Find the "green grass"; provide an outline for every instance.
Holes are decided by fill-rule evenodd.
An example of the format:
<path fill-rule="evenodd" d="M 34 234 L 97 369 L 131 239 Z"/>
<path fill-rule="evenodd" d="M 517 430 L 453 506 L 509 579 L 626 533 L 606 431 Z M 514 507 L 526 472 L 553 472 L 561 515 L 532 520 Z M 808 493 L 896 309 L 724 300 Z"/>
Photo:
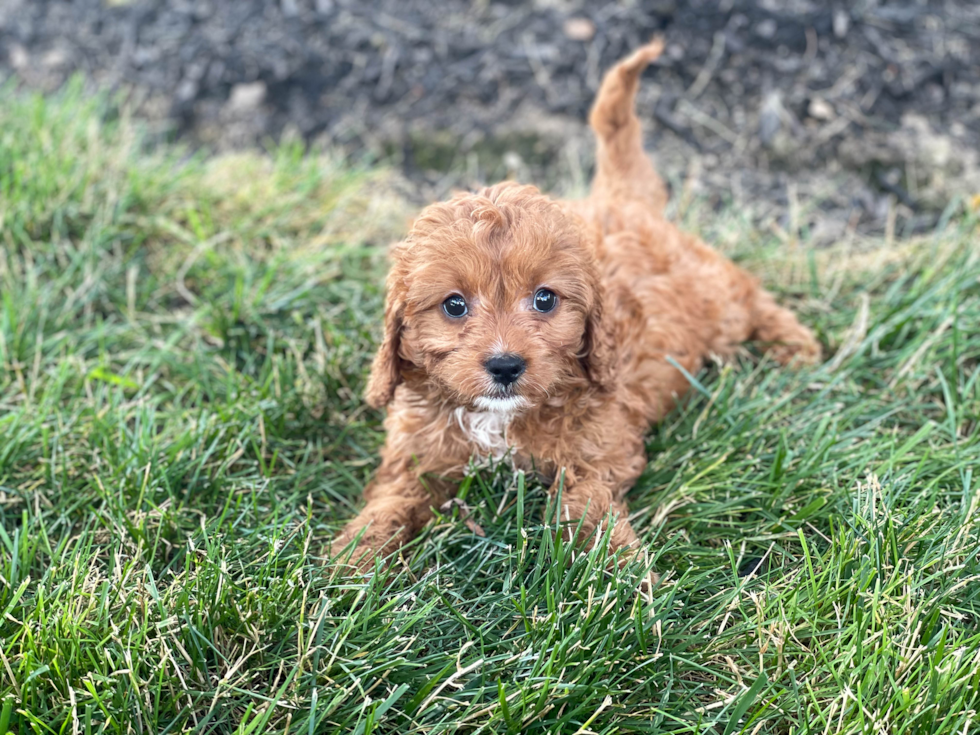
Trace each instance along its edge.
<path fill-rule="evenodd" d="M 814 254 L 750 230 L 738 216 L 688 210 L 684 221 L 749 264 L 816 329 L 836 361 L 806 372 L 781 371 L 751 355 L 702 373 L 690 400 L 649 434 L 650 465 L 630 495 L 637 528 L 663 581 L 650 595 L 637 594 L 638 569 L 610 575 L 602 547 L 574 555 L 548 524 L 544 488 L 504 467 L 477 468 L 460 490 L 486 537 L 475 536 L 456 510 L 432 524 L 390 569 L 366 581 L 344 579 L 322 558 L 324 542 L 353 514 L 383 438 L 378 415 L 359 399 L 382 306 L 383 249 L 411 212 L 382 173 L 359 170 L 287 143 L 268 154 L 205 159 L 173 149 L 145 150 L 127 117 L 76 87 L 51 100 L 0 94 L 0 733 L 452 733 L 968 733 L 976 730 L 980 677 L 980 263 L 975 215 L 956 212 L 933 238 L 887 248 L 871 243 Z M 738 575 L 762 558 L 759 575 Z"/>

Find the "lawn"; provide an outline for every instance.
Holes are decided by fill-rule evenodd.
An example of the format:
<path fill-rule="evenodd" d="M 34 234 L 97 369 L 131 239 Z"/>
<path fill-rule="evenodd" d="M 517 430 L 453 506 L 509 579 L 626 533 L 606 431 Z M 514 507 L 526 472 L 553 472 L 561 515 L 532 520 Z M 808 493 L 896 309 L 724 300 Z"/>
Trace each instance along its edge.
<path fill-rule="evenodd" d="M 639 593 L 640 565 L 612 575 L 601 544 L 579 553 L 557 539 L 544 487 L 504 466 L 477 465 L 459 490 L 482 537 L 456 508 L 438 519 L 391 566 L 368 579 L 344 578 L 324 555 L 324 544 L 354 511 L 383 439 L 379 415 L 359 398 L 379 326 L 385 244 L 403 230 L 411 211 L 390 174 L 285 143 L 267 152 L 208 158 L 167 145 L 148 146 L 119 107 L 76 86 L 51 99 L 0 93 L 0 733 L 712 733 L 971 733 L 980 728 L 980 257 L 977 215 L 954 203 L 934 235 L 910 243 L 849 241 L 820 253 L 806 246 L 806 232 L 755 231 L 745 215 L 683 202 L 674 215 L 754 270 L 819 333 L 829 360 L 819 368 L 799 372 L 775 368 L 752 352 L 698 375 L 689 400 L 649 434 L 650 464 L 630 496 L 637 529 L 663 581 L 650 594 Z"/>

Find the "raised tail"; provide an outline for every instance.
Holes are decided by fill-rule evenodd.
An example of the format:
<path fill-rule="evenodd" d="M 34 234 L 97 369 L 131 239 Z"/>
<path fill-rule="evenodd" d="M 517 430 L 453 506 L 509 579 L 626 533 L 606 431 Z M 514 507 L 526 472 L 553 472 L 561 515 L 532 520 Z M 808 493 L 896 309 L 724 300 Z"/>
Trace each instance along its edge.
<path fill-rule="evenodd" d="M 645 202 L 660 214 L 667 202 L 667 189 L 643 148 L 641 123 L 635 113 L 634 104 L 640 76 L 647 65 L 659 57 L 665 46 L 661 38 L 656 38 L 606 72 L 590 115 L 590 124 L 598 139 L 595 176 L 592 185 L 593 197 L 611 197 Z"/>

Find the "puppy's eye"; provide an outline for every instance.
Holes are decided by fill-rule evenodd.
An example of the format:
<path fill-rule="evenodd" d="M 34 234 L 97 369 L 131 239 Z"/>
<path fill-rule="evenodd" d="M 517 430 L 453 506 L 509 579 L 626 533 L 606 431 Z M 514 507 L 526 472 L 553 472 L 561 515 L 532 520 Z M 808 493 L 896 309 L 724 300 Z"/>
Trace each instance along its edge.
<path fill-rule="evenodd" d="M 462 296 L 456 294 L 447 298 L 442 304 L 444 312 L 451 318 L 460 318 L 466 315 L 468 311 L 467 303 Z"/>
<path fill-rule="evenodd" d="M 544 313 L 552 311 L 557 306 L 558 298 L 555 293 L 547 289 L 539 289 L 534 295 L 533 302 L 533 306 L 536 311 Z"/>

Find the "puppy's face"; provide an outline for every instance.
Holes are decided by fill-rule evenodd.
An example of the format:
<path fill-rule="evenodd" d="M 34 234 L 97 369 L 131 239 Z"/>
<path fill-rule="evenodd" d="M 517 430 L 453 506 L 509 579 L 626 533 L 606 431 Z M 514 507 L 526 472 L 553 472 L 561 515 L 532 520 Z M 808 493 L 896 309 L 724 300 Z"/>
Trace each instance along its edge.
<path fill-rule="evenodd" d="M 532 187 L 501 185 L 474 195 L 465 195 L 423 210 L 407 240 L 393 250 L 386 313 L 386 333 L 374 365 L 367 398 L 374 405 L 387 404 L 398 382 L 404 379 L 435 390 L 453 404 L 473 410 L 512 410 L 540 404 L 546 397 L 559 393 L 564 385 L 601 379 L 599 339 L 601 300 L 592 246 L 576 221 Z"/>

